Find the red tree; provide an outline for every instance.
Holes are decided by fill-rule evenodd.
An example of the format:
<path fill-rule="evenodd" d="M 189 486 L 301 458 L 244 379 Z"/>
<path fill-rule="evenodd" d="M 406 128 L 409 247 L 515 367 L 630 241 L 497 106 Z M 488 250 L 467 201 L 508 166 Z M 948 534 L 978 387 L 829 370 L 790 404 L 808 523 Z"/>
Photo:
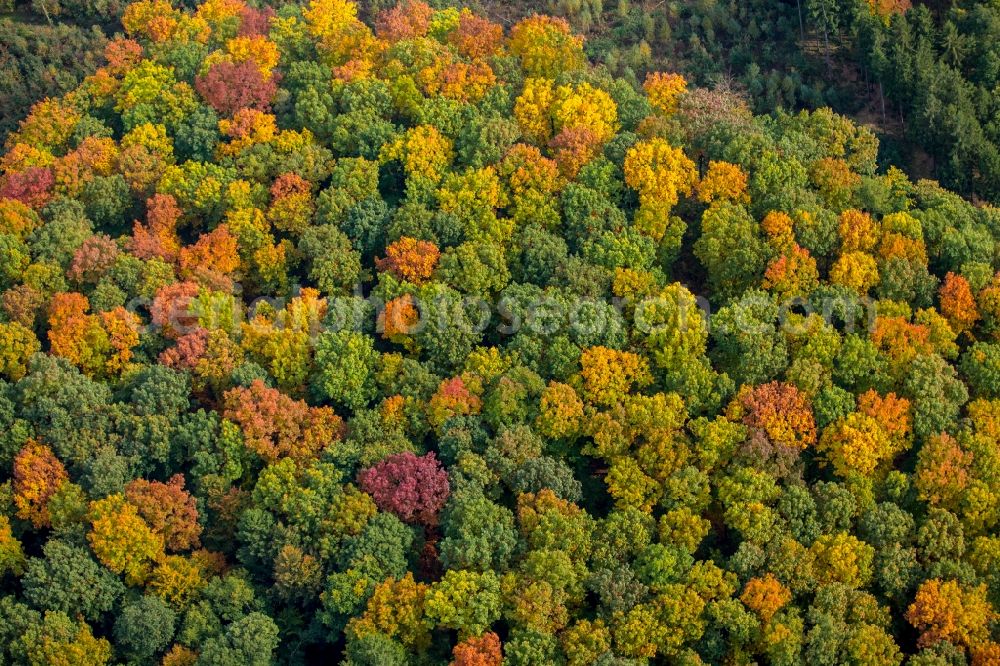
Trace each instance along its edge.
<path fill-rule="evenodd" d="M 108 42 L 104 53 L 108 70 L 113 74 L 120 75 L 134 68 L 141 60 L 143 56 L 143 48 L 136 40 L 118 37 Z"/>
<path fill-rule="evenodd" d="M 47 204 L 50 199 L 55 181 L 54 175 L 51 169 L 43 167 L 29 167 L 23 171 L 10 173 L 0 180 L 0 198 L 15 199 L 33 208 L 41 208 Z"/>
<path fill-rule="evenodd" d="M 277 15 L 273 7 L 266 7 L 259 9 L 248 6 L 244 6 L 240 11 L 241 21 L 239 32 L 239 36 L 249 37 L 256 36 L 267 36 L 270 28 L 271 19 Z"/>
<path fill-rule="evenodd" d="M 471 58 L 484 58 L 495 54 L 501 46 L 504 38 L 502 26 L 470 13 L 464 13 L 460 15 L 458 27 L 449 34 L 449 39 L 462 55 Z"/>
<path fill-rule="evenodd" d="M 359 485 L 366 492 L 371 495 L 380 509 L 393 513 L 403 521 L 412 523 L 435 524 L 437 514 L 444 505 L 449 495 L 449 486 L 447 474 L 431 452 L 419 457 L 409 451 L 386 458 L 374 466 L 359 473 Z"/>
<path fill-rule="evenodd" d="M 197 317 L 191 314 L 190 309 L 192 300 L 198 296 L 199 286 L 193 282 L 178 282 L 162 287 L 156 294 L 150 307 L 150 313 L 153 324 L 162 328 L 162 334 L 168 337 L 176 338 L 191 331 L 197 324 Z"/>
<path fill-rule="evenodd" d="M 205 354 L 208 347 L 209 330 L 199 326 L 190 332 L 178 338 L 176 345 L 163 351 L 159 356 L 159 362 L 167 366 L 180 369 L 193 369 Z"/>
<path fill-rule="evenodd" d="M 216 62 L 204 75 L 196 77 L 195 88 L 212 108 L 225 117 L 232 117 L 239 109 L 252 108 L 262 111 L 268 111 L 278 86 L 278 76 L 275 74 L 265 79 L 256 63 L 250 60 L 234 64 L 227 61 Z"/>
<path fill-rule="evenodd" d="M 129 483 L 125 492 L 127 500 L 138 509 L 139 513 L 153 531 L 162 537 L 167 550 L 180 551 L 198 547 L 201 528 L 198 522 L 198 513 L 194 499 L 184 488 L 184 476 L 177 473 L 166 483 L 136 479 Z"/>
<path fill-rule="evenodd" d="M 111 238 L 103 234 L 89 237 L 75 253 L 67 273 L 68 278 L 79 283 L 96 283 L 105 272 L 113 265 L 118 254 L 118 246 Z"/>
<path fill-rule="evenodd" d="M 133 235 L 129 242 L 128 250 L 136 256 L 143 259 L 158 257 L 168 262 L 176 261 L 180 248 L 180 240 L 177 235 L 176 228 L 182 213 L 176 201 L 171 195 L 157 194 L 147 200 L 147 223 L 144 225 L 136 221 L 133 228 Z"/>
<path fill-rule="evenodd" d="M 427 32 L 433 11 L 428 4 L 419 0 L 405 0 L 394 7 L 381 11 L 376 20 L 376 31 L 379 37 L 392 42 L 424 36 Z"/>

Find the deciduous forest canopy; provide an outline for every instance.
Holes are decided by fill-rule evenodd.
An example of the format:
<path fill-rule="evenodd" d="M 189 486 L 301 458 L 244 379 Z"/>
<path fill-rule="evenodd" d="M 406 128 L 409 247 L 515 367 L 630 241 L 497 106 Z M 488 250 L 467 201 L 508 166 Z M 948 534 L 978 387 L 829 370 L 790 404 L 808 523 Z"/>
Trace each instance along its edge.
<path fill-rule="evenodd" d="M 186 5 L 144 0 L 127 5 L 36 1 L 1 22 L 8 135 L 0 163 L 0 663 L 212 665 L 342 663 L 352 666 L 643 666 L 647 664 L 998 665 L 1000 658 L 1000 224 L 996 110 L 1000 8 L 994 3 L 745 2 L 602 6 L 599 0 L 503 9 L 317 0 L 274 7 L 222 0 Z M 831 85 L 841 67 L 857 78 Z"/>

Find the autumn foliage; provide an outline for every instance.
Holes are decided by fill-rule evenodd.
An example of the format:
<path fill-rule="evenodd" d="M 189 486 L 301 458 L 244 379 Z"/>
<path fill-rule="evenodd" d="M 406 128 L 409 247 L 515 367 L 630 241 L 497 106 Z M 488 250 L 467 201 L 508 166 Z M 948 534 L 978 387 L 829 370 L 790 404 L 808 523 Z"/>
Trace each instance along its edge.
<path fill-rule="evenodd" d="M 481 636 L 468 639 L 456 645 L 453 651 L 453 666 L 499 666 L 502 662 L 501 646 L 498 636 L 492 632 L 487 632 Z"/>
<path fill-rule="evenodd" d="M 14 459 L 13 498 L 18 517 L 30 521 L 35 527 L 45 527 L 51 524 L 48 509 L 48 503 L 68 477 L 64 466 L 48 447 L 36 441 L 29 441 Z"/>
<path fill-rule="evenodd" d="M 765 436 L 777 445 L 797 449 L 805 449 L 816 443 L 817 431 L 812 412 L 807 399 L 796 387 L 776 382 L 767 384 L 752 388 L 744 386 L 737 398 L 739 405 L 738 410 L 742 413 L 741 422 L 749 427 L 762 431 Z"/>
<path fill-rule="evenodd" d="M 424 282 L 429 278 L 437 264 L 440 254 L 438 248 L 431 242 L 418 240 L 408 237 L 402 237 L 386 248 L 386 257 L 376 261 L 376 265 L 379 270 L 391 272 L 399 278 L 417 284 Z"/>
<path fill-rule="evenodd" d="M 263 74 L 259 66 L 250 60 L 239 62 L 221 61 L 212 65 L 205 74 L 198 77 L 195 82 L 195 88 L 211 107 L 223 117 L 229 117 L 241 109 L 250 108 L 268 112 L 277 89 L 276 77 Z"/>
<path fill-rule="evenodd" d="M 194 498 L 184 490 L 184 477 L 178 474 L 173 476 L 166 483 L 136 479 L 126 487 L 125 496 L 129 503 L 136 507 L 139 513 L 152 530 L 162 538 L 166 549 L 174 551 L 182 551 L 197 547 L 202 528 L 198 521 L 198 513 Z"/>
<path fill-rule="evenodd" d="M 270 462 L 286 456 L 297 457 L 313 456 L 323 449 L 335 443 L 342 435 L 343 421 L 328 407 L 309 407 L 306 403 L 292 399 L 277 389 L 269 388 L 260 380 L 255 380 L 248 388 L 236 387 L 225 394 L 225 416 L 240 426 L 244 436 L 245 445 L 252 451 Z"/>
<path fill-rule="evenodd" d="M 315 0 L 278 7 L 238 0 L 140 0 L 120 9 L 121 35 L 108 41 L 99 67 L 71 91 L 35 103 L 5 141 L 0 174 L 0 664 L 269 664 L 591 666 L 663 664 L 982 665 L 997 662 L 1000 546 L 1000 212 L 984 203 L 994 154 L 984 149 L 975 169 L 935 159 L 934 171 L 975 184 L 975 202 L 887 165 L 898 151 L 881 150 L 874 131 L 826 108 L 799 112 L 814 57 L 730 80 L 706 70 L 721 43 L 738 74 L 752 41 L 755 61 L 786 31 L 799 48 L 824 31 L 838 62 L 859 50 L 885 60 L 864 74 L 915 136 L 931 120 L 895 103 L 886 68 L 907 54 L 938 74 L 920 95 L 955 94 L 934 113 L 961 117 L 968 92 L 952 74 L 973 62 L 988 82 L 993 61 L 953 35 L 991 24 L 984 3 L 937 13 L 899 3 L 803 3 L 801 21 L 794 3 L 548 3 L 559 16 L 530 15 L 516 2 L 490 19 L 448 2 Z M 90 17 L 105 7 L 35 2 L 17 8 Z M 788 111 L 756 116 L 752 110 L 781 101 Z M 952 45 L 945 62 L 928 57 L 940 43 Z"/>
<path fill-rule="evenodd" d="M 445 503 L 449 493 L 447 474 L 443 471 L 432 452 L 422 456 L 416 456 L 408 451 L 384 459 L 375 466 L 361 471 L 358 479 L 361 489 L 371 495 L 380 509 L 391 512 L 404 521 L 431 524 L 436 522 L 438 513 Z"/>
<path fill-rule="evenodd" d="M 932 645 L 941 641 L 948 641 L 965 647 L 974 648 L 984 643 L 989 635 L 987 627 L 996 614 L 985 597 L 985 588 L 963 588 L 957 581 L 932 579 L 925 582 L 917 591 L 914 601 L 907 610 L 906 619 L 921 632 L 919 642 L 923 645 Z"/>

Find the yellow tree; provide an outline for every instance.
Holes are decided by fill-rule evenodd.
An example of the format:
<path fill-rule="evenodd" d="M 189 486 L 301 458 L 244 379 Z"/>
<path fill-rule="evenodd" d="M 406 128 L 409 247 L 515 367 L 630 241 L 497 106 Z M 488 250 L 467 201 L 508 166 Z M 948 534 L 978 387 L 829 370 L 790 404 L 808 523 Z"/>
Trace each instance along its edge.
<path fill-rule="evenodd" d="M 584 404 L 572 386 L 552 381 L 543 392 L 540 399 L 540 407 L 539 414 L 536 420 L 536 427 L 543 436 L 555 439 L 568 438 L 579 434 L 584 416 Z"/>
<path fill-rule="evenodd" d="M 587 348 L 582 354 L 580 359 L 584 398 L 593 404 L 609 406 L 621 402 L 634 386 L 643 387 L 652 382 L 647 359 L 631 352 L 623 352 L 600 346 Z"/>
<path fill-rule="evenodd" d="M 877 420 L 871 416 L 858 412 L 854 412 L 832 424 L 824 430 L 817 447 L 838 474 L 845 477 L 858 473 L 866 476 L 872 474 L 881 463 L 891 459 L 894 453 L 889 435 Z"/>
<path fill-rule="evenodd" d="M 664 238 L 672 222 L 670 213 L 681 197 L 691 193 L 697 181 L 697 171 L 694 164 L 681 149 L 672 146 L 661 137 L 636 143 L 627 153 L 624 164 L 625 180 L 628 186 L 638 191 L 640 204 L 635 216 L 636 227 L 643 233 L 658 241 Z M 675 244 L 680 245 L 679 233 Z"/>
<path fill-rule="evenodd" d="M 673 147 L 665 139 L 655 138 L 650 140 L 640 142 L 627 151 L 624 166 L 626 184 L 639 192 L 640 205 L 653 206 L 660 206 L 670 209 L 678 202 L 680 196 L 691 192 L 697 180 L 697 172 L 694 164 L 680 148 Z"/>
<path fill-rule="evenodd" d="M 140 516 L 136 507 L 128 503 L 122 494 L 116 494 L 91 502 L 88 514 L 91 529 L 86 536 L 98 560 L 113 572 L 124 575 L 126 582 L 132 585 L 141 585 L 148 579 L 155 563 L 164 557 L 164 545 L 162 537 L 156 535 Z"/>
<path fill-rule="evenodd" d="M 879 226 L 869 214 L 855 209 L 847 209 L 840 214 L 838 222 L 838 234 L 840 238 L 842 252 L 870 252 L 877 245 L 880 234 Z"/>
<path fill-rule="evenodd" d="M 943 581 L 935 578 L 922 583 L 906 613 L 907 620 L 921 633 L 918 641 L 920 645 L 927 646 L 946 641 L 972 649 L 984 644 L 989 640 L 991 623 L 997 616 L 987 597 L 987 589 L 985 584 L 975 587 L 964 587 L 954 580 Z"/>
<path fill-rule="evenodd" d="M 646 77 L 643 88 L 652 106 L 661 113 L 668 116 L 676 113 L 679 98 L 687 89 L 687 82 L 683 76 L 675 73 L 657 72 L 651 72 Z"/>
<path fill-rule="evenodd" d="M 20 379 L 26 374 L 29 361 L 32 355 L 40 351 L 40 344 L 33 331 L 16 321 L 6 323 L 0 323 L 0 375 L 12 381 L 16 381 Z"/>
<path fill-rule="evenodd" d="M 363 614 L 352 619 L 346 628 L 349 635 L 359 638 L 376 633 L 380 633 L 397 639 L 416 653 L 426 649 L 430 640 L 430 633 L 424 621 L 424 602 L 428 589 L 428 585 L 414 581 L 412 573 L 408 571 L 400 580 L 390 578 L 378 584 L 368 602 Z"/>
<path fill-rule="evenodd" d="M 368 27 L 357 18 L 357 4 L 348 0 L 313 0 L 302 13 L 309 33 L 317 40 L 320 52 L 326 62 L 335 69 L 335 74 L 348 74 L 352 78 L 366 76 L 372 69 L 375 57 L 385 48 L 385 43 L 377 38 Z"/>
<path fill-rule="evenodd" d="M 809 555 L 813 558 L 815 571 L 818 579 L 821 583 L 837 582 L 863 589 L 872 578 L 872 565 L 875 552 L 872 546 L 845 532 L 839 532 L 835 534 L 824 534 L 817 539 L 809 549 Z"/>
<path fill-rule="evenodd" d="M 565 19 L 537 14 L 522 20 L 512 28 L 509 41 L 509 50 L 520 59 L 522 67 L 526 75 L 554 78 L 561 73 L 583 69 L 587 63 L 583 48 L 583 37 L 572 34 L 568 23 Z"/>
<path fill-rule="evenodd" d="M 452 142 L 435 127 L 428 125 L 419 125 L 408 130 L 393 142 L 385 144 L 382 148 L 379 159 L 383 162 L 400 161 L 407 177 L 436 184 L 444 174 L 445 170 L 451 162 L 454 154 Z"/>
<path fill-rule="evenodd" d="M 697 186 L 698 199 L 704 203 L 709 204 L 718 199 L 726 200 L 744 205 L 750 203 L 749 195 L 747 191 L 749 176 L 740 166 L 722 161 L 710 161 L 708 170 Z"/>
<path fill-rule="evenodd" d="M 862 296 L 866 295 L 879 281 L 879 276 L 877 262 L 871 255 L 860 251 L 849 251 L 841 255 L 830 269 L 830 281 L 834 284 L 842 285 L 852 289 Z"/>

